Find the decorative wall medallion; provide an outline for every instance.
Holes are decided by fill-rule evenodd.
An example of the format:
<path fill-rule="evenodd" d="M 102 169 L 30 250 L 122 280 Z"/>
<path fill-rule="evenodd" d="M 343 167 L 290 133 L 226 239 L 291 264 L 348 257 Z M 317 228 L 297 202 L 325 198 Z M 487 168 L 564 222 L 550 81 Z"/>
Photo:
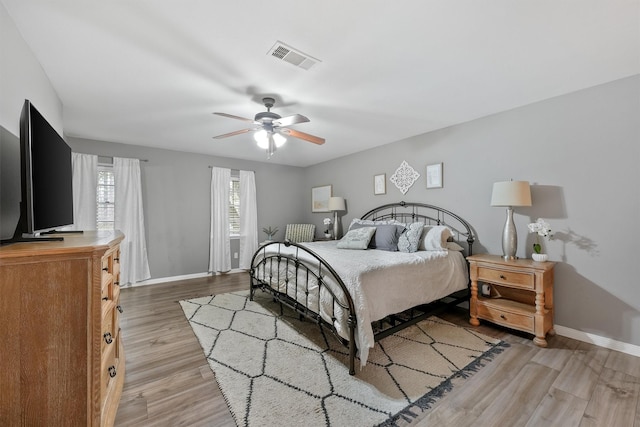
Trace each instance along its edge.
<path fill-rule="evenodd" d="M 404 160 L 398 168 L 390 178 L 390 181 L 394 183 L 401 192 L 404 195 L 420 176 L 420 174 L 415 170 Z"/>

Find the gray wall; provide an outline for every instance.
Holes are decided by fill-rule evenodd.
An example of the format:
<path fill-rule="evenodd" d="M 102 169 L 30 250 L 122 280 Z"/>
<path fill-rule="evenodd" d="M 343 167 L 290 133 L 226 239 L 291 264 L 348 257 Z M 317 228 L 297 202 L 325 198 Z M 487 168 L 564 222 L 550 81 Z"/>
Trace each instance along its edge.
<path fill-rule="evenodd" d="M 557 262 L 555 273 L 555 322 L 560 325 L 640 346 L 640 293 L 635 275 L 637 271 L 635 250 L 640 236 L 637 225 L 640 214 L 640 193 L 637 188 L 640 176 L 640 76 L 635 76 L 419 136 L 310 167 L 306 170 L 307 190 L 316 185 L 333 184 L 333 194 L 345 197 L 348 210 L 342 218 L 343 225 L 379 204 L 403 200 L 424 202 L 439 205 L 460 214 L 475 227 L 479 243 L 476 252 L 501 253 L 501 232 L 505 219 L 505 209 L 489 207 L 493 182 L 511 179 L 531 181 L 533 207 L 515 209 L 515 219 L 518 232 L 520 257 L 531 257 L 533 236 L 527 233 L 527 224 L 541 217 L 547 219 L 555 233 L 555 239 L 542 243 L 552 260 Z M 388 179 L 404 159 L 422 175 L 404 196 Z M 444 188 L 426 190 L 425 165 L 444 162 Z M 387 174 L 387 195 L 373 196 L 373 175 L 381 173 Z M 324 214 L 313 214 L 306 210 L 307 220 L 321 226 Z"/>
<path fill-rule="evenodd" d="M 286 223 L 298 221 L 304 214 L 303 206 L 299 201 L 305 193 L 302 183 L 305 170 L 301 168 L 181 152 L 138 146 L 74 138 L 66 138 L 73 151 L 104 156 L 128 157 L 149 160 L 141 164 L 147 247 L 152 278 L 160 278 L 207 272 L 209 257 L 208 240 L 210 225 L 210 195 L 211 166 L 254 171 L 256 175 L 259 241 L 266 238 L 261 228 L 276 225 L 280 230 L 276 237 L 283 238 Z M 238 250 L 234 244 L 232 254 Z M 237 259 L 233 262 L 237 268 Z"/>
<path fill-rule="evenodd" d="M 420 201 L 440 205 L 461 214 L 474 225 L 480 242 L 476 250 L 500 253 L 500 235 L 504 220 L 504 209 L 489 207 L 492 182 L 514 178 L 533 182 L 533 207 L 515 210 L 520 240 L 519 256 L 530 256 L 532 236 L 526 234 L 526 224 L 542 216 L 550 221 L 557 238 L 544 244 L 552 260 L 557 261 L 555 295 L 557 324 L 640 346 L 640 300 L 635 277 L 635 244 L 639 237 L 636 222 L 640 215 L 640 194 L 634 186 L 639 182 L 640 140 L 640 78 L 636 76 L 416 137 L 304 169 L 300 169 L 110 143 L 69 139 L 74 150 L 105 155 L 150 159 L 142 165 L 150 261 L 153 278 L 206 272 L 207 258 L 209 165 L 257 171 L 259 228 L 270 225 L 282 228 L 287 222 L 310 221 L 321 227 L 325 214 L 310 213 L 310 187 L 332 183 L 334 194 L 347 198 L 347 211 L 343 217 L 343 223 L 382 203 L 400 200 Z M 60 132 L 62 125 L 62 105 L 42 69 L 0 3 L 0 125 L 17 136 L 19 112 L 24 99 L 29 98 Z M 373 175 L 385 172 L 389 178 L 402 160 L 406 160 L 423 175 L 404 197 L 387 181 L 387 195 L 373 196 Z M 444 188 L 426 190 L 424 178 L 425 165 L 444 161 Z"/>

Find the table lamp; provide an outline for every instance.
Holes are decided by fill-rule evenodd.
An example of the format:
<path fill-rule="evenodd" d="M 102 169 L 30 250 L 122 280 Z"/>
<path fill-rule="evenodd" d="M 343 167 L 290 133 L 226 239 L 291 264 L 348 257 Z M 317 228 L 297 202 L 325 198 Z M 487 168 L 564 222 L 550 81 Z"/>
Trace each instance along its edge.
<path fill-rule="evenodd" d="M 344 198 L 340 197 L 330 197 L 328 204 L 328 209 L 334 212 L 333 235 L 334 240 L 338 240 L 338 229 L 339 231 L 338 222 L 338 211 L 345 211 L 345 202 Z"/>
<path fill-rule="evenodd" d="M 522 206 L 531 206 L 531 197 L 529 181 L 512 181 L 497 182 L 493 184 L 493 188 L 491 202 L 491 206 L 507 206 L 507 217 L 503 231 L 502 238 L 502 243 L 503 257 L 505 260 L 516 259 L 517 245 L 517 234 L 513 217 L 513 207 Z"/>

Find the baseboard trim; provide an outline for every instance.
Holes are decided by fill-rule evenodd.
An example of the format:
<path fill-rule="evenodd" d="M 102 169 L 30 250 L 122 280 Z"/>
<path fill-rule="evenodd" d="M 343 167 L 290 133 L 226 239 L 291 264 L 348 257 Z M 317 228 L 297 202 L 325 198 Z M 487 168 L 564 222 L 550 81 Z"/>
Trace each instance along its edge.
<path fill-rule="evenodd" d="M 635 356 L 640 357 L 640 346 L 615 340 L 605 337 L 589 333 L 558 325 L 555 325 L 554 328 L 557 334 L 563 336 L 596 345 L 602 347 L 621 352 Z"/>
<path fill-rule="evenodd" d="M 207 272 L 197 273 L 185 275 L 175 276 L 160 278 L 151 279 L 135 283 L 128 286 L 132 287 L 136 287 L 152 285 L 170 282 L 202 278 L 212 276 L 215 274 Z M 243 269 L 233 269 L 228 272 L 222 273 L 216 273 L 216 275 L 242 273 L 248 271 Z"/>

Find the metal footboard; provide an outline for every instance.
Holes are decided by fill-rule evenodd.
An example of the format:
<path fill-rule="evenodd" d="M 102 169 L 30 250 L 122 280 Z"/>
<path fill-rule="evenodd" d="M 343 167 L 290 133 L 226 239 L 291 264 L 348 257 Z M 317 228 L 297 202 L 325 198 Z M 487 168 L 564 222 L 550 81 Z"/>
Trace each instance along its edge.
<path fill-rule="evenodd" d="M 292 309 L 299 314 L 331 330 L 342 343 L 349 347 L 349 374 L 355 375 L 356 344 L 355 340 L 356 316 L 353 300 L 342 279 L 328 263 L 316 253 L 302 245 L 288 242 L 271 242 L 259 248 L 252 258 L 250 272 L 250 299 L 252 300 L 256 290 L 260 289 L 271 294 L 276 301 Z M 336 327 L 336 323 L 346 319 L 348 340 L 342 337 Z"/>

